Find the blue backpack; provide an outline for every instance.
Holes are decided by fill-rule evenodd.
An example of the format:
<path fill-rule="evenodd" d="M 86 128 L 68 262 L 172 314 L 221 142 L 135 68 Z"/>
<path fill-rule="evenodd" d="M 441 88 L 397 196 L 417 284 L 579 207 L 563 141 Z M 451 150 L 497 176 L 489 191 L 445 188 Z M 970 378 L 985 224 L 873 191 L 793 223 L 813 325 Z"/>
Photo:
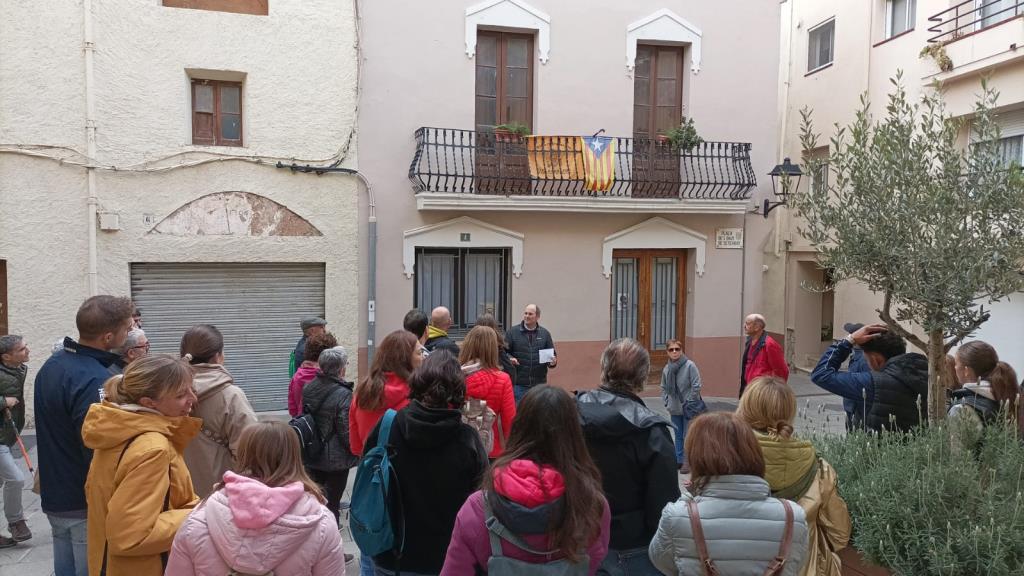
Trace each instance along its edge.
<path fill-rule="evenodd" d="M 400 508 L 398 516 L 401 520 L 401 538 L 397 538 L 389 510 L 391 489 L 396 490 L 397 502 L 401 505 L 401 495 L 397 475 L 390 463 L 387 446 L 393 422 L 397 412 L 389 408 L 380 421 L 376 446 L 366 451 L 358 466 L 352 493 L 350 513 L 350 527 L 353 538 L 363 554 L 374 556 L 390 551 L 400 558 L 404 545 L 404 515 Z"/>

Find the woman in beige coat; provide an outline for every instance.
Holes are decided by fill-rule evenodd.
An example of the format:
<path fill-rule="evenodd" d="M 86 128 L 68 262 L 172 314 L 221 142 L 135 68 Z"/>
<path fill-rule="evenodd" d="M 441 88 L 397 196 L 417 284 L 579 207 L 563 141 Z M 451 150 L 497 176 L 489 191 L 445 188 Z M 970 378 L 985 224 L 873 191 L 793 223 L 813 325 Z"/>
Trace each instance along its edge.
<path fill-rule="evenodd" d="M 793 424 L 797 410 L 797 400 L 792 390 L 782 379 L 775 377 L 758 377 L 751 382 L 740 401 L 736 414 L 753 428 L 765 460 L 765 477 L 774 496 L 796 501 L 805 512 L 809 535 L 807 561 L 801 572 L 801 576 L 840 576 L 842 567 L 838 552 L 848 544 L 851 530 L 851 519 L 845 502 L 837 491 L 837 474 L 825 460 L 818 457 L 812 443 L 793 437 Z"/>
<path fill-rule="evenodd" d="M 193 415 L 202 419 L 203 423 L 201 432 L 185 451 L 185 460 L 191 473 L 196 493 L 204 498 L 212 493 L 214 485 L 221 482 L 225 472 L 234 468 L 239 439 L 244 428 L 258 421 L 243 391 L 234 384 L 232 376 L 224 367 L 223 336 L 215 326 L 201 324 L 192 327 L 185 333 L 181 341 L 180 352 L 182 356 L 191 355 L 191 363 L 194 373 L 195 390 L 198 400 Z"/>

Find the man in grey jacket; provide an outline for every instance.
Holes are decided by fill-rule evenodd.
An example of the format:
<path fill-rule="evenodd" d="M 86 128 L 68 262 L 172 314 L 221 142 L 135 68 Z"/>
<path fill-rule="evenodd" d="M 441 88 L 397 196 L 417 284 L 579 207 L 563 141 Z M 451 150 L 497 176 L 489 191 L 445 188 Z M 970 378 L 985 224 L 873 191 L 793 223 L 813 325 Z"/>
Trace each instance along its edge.
<path fill-rule="evenodd" d="M 513 326 L 507 330 L 505 339 L 512 364 L 517 367 L 513 384 L 516 404 L 534 386 L 547 383 L 547 372 L 549 368 L 554 369 L 558 363 L 552 336 L 548 330 L 539 325 L 540 309 L 536 304 L 528 304 L 524 309 L 523 320 L 519 325 Z M 551 355 L 550 359 L 541 360 L 542 353 Z"/>
<path fill-rule="evenodd" d="M 665 406 L 670 414 L 675 433 L 675 450 L 676 460 L 681 473 L 689 473 L 689 467 L 685 458 L 684 443 L 689 421 L 699 413 L 702 405 L 700 391 L 702 384 L 700 373 L 695 363 L 683 354 L 681 341 L 672 338 L 666 344 L 669 361 L 663 369 L 661 381 L 661 395 Z"/>

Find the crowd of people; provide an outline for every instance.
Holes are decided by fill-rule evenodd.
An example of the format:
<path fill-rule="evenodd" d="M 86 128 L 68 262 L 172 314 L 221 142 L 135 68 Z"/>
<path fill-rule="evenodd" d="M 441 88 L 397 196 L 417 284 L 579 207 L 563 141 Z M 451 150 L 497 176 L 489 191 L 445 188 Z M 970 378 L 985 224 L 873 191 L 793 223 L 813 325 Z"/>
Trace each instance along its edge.
<path fill-rule="evenodd" d="M 111 575 L 342 574 L 357 567 L 344 551 L 339 529 L 347 506 L 364 518 L 369 500 L 359 490 L 362 458 L 381 445 L 388 454 L 383 509 L 391 533 L 386 549 L 360 554 L 358 570 L 363 575 L 576 574 L 711 574 L 839 575 L 839 552 L 850 540 L 851 522 L 835 470 L 793 431 L 798 404 L 762 316 L 748 316 L 737 411 L 709 413 L 701 395 L 701 373 L 677 340 L 668 340 L 660 388 L 668 419 L 650 408 L 641 397 L 652 366 L 646 347 L 631 338 L 613 340 L 601 354 L 599 386 L 573 395 L 547 383 L 547 371 L 558 363 L 552 334 L 539 325 L 540 307 L 527 305 L 522 322 L 503 331 L 485 314 L 458 344 L 449 336 L 449 310 L 409 311 L 402 327 L 381 339 L 365 377 L 354 384 L 345 379 L 349 356 L 320 318 L 304 320 L 288 394 L 288 412 L 311 423 L 318 441 L 314 451 L 288 423 L 259 421 L 225 365 L 224 337 L 214 325 L 196 324 L 182 335 L 178 354 L 150 354 L 138 311 L 127 298 L 96 296 L 85 301 L 75 315 L 79 339 L 66 338 L 35 375 L 35 399 L 41 504 L 52 528 L 55 572 L 58 576 Z M 827 351 L 812 376 L 815 383 L 848 399 L 850 428 L 910 430 L 922 421 L 928 362 L 882 325 L 857 326 Z M 1001 419 L 1020 394 L 1015 374 L 984 341 L 963 344 L 949 360 L 950 417 L 972 431 Z M 0 478 L 10 537 L 0 537 L 0 548 L 31 538 L 20 503 L 24 477 L 11 452 L 24 422 L 24 389 L 30 350 L 21 336 L 0 336 L 0 385 L 6 422 L 0 430 Z M 353 467 L 359 470 L 350 503 L 343 500 Z"/>

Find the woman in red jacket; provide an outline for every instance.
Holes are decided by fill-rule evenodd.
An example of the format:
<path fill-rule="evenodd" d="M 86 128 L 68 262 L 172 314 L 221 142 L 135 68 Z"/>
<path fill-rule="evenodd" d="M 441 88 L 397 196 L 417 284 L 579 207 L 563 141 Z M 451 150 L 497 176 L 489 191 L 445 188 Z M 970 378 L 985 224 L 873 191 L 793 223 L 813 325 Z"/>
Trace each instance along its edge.
<path fill-rule="evenodd" d="M 516 413 L 516 409 L 511 379 L 499 366 L 499 344 L 496 330 L 486 326 L 476 326 L 471 330 L 463 341 L 459 359 L 466 377 L 466 397 L 483 400 L 494 411 L 496 416 L 493 428 L 494 445 L 488 457 L 493 459 L 503 454 L 503 447 L 510 433 L 513 419 Z"/>
<path fill-rule="evenodd" d="M 401 410 L 409 403 L 409 388 L 407 383 L 411 374 L 422 362 L 419 342 L 413 334 L 404 330 L 397 330 L 385 336 L 377 349 L 368 376 L 357 384 L 354 391 L 354 398 L 350 405 L 349 418 L 350 431 L 349 438 L 351 453 L 358 456 L 362 455 L 366 438 L 376 425 L 387 409 Z"/>

